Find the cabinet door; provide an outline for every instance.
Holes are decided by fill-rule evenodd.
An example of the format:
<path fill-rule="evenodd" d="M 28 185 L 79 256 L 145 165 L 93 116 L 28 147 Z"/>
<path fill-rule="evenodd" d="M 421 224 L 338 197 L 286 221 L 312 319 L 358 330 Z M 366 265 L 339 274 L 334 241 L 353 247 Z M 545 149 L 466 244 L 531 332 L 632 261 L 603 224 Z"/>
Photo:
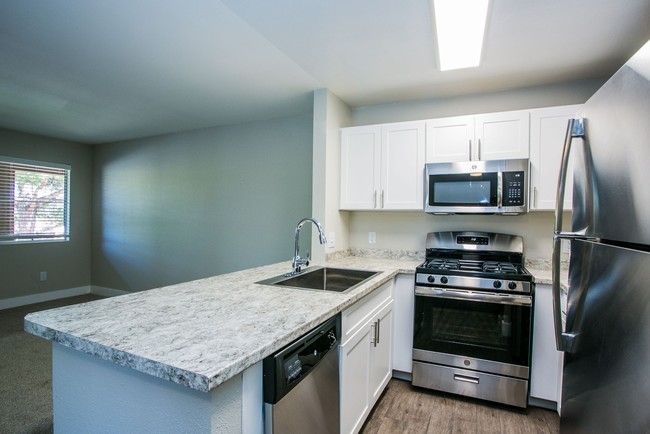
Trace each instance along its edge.
<path fill-rule="evenodd" d="M 376 402 L 392 376 L 392 338 L 393 316 L 393 303 L 392 301 L 381 309 L 373 323 L 372 332 L 375 338 L 371 340 L 372 344 L 370 355 L 369 373 L 370 377 L 369 381 L 370 391 L 370 405 L 372 406 Z"/>
<path fill-rule="evenodd" d="M 340 399 L 341 433 L 355 433 L 360 430 L 370 409 L 369 395 L 370 385 L 370 376 L 369 365 L 371 346 L 371 339 L 374 335 L 374 326 L 371 330 L 371 322 L 356 332 L 356 334 L 340 347 Z"/>
<path fill-rule="evenodd" d="M 556 194 L 557 184 L 568 120 L 576 116 L 582 106 L 578 105 L 565 106 L 531 110 L 531 153 L 530 157 L 531 167 L 531 210 L 554 210 L 556 203 Z M 572 206 L 572 192 L 573 186 L 572 165 L 570 161 L 565 195 L 564 210 L 570 210 Z"/>
<path fill-rule="evenodd" d="M 412 360 L 414 313 L 414 277 L 410 274 L 398 274 L 395 280 L 393 310 L 394 321 L 393 328 L 393 369 L 397 371 L 408 373 L 412 373 Z"/>
<path fill-rule="evenodd" d="M 476 148 L 476 154 L 471 158 L 478 160 L 513 159 L 522 158 L 529 158 L 529 132 L 530 126 L 529 111 L 514 111 L 479 115 L 475 117 L 475 133 L 478 144 Z"/>
<path fill-rule="evenodd" d="M 360 210 L 375 209 L 378 204 L 378 199 L 381 153 L 381 126 L 368 126 L 364 127 L 345 128 L 341 130 L 341 190 L 340 209 L 356 209 Z"/>
<path fill-rule="evenodd" d="M 423 181 L 425 146 L 425 122 L 421 121 L 389 124 L 382 127 L 381 164 L 381 184 L 379 204 L 380 209 L 423 210 Z"/>
<path fill-rule="evenodd" d="M 535 292 L 533 335 L 533 342 L 531 370 L 530 397 L 542 399 L 555 402 L 559 402 L 561 394 L 558 387 L 562 372 L 562 353 L 556 350 L 554 331 L 551 285 L 536 285 Z"/>
<path fill-rule="evenodd" d="M 474 116 L 460 116 L 458 117 L 453 117 L 430 120 L 426 122 L 426 163 L 470 161 L 471 157 L 471 151 L 474 139 Z"/>

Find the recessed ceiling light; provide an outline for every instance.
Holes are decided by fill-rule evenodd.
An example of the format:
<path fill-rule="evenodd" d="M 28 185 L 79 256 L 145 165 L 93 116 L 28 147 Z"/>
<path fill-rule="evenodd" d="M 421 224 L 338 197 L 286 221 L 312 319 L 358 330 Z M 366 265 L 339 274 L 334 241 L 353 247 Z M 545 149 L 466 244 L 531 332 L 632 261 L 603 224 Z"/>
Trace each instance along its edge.
<path fill-rule="evenodd" d="M 480 62 L 488 8 L 490 0 L 432 0 L 435 18 L 440 66 L 441 71 L 465 68 L 478 66 Z"/>

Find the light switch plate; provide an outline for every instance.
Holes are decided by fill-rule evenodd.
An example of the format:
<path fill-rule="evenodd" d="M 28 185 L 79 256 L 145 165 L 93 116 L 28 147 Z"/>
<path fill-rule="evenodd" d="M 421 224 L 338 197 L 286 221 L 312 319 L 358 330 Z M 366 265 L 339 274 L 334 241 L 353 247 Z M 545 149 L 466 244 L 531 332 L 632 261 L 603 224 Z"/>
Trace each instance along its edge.
<path fill-rule="evenodd" d="M 369 232 L 368 237 L 368 243 L 371 244 L 375 244 L 376 242 L 376 232 Z"/>

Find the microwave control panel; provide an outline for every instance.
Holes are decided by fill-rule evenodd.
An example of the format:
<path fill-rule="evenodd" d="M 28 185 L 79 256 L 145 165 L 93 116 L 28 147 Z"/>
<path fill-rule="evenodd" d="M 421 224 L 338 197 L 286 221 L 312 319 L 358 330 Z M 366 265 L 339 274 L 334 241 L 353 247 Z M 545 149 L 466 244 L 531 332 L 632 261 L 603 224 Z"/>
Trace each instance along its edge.
<path fill-rule="evenodd" d="M 523 171 L 503 172 L 503 206 L 524 206 L 524 191 L 526 187 L 524 180 L 525 179 Z"/>

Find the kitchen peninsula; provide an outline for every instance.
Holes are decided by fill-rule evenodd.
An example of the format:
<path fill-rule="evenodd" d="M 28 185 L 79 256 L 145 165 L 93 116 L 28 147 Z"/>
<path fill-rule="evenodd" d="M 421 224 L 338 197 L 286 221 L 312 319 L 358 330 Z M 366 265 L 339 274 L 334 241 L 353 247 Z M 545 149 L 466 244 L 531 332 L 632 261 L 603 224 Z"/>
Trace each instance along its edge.
<path fill-rule="evenodd" d="M 53 342 L 53 397 L 55 432 L 260 432 L 262 425 L 262 359 L 299 337 L 327 319 L 353 304 L 400 273 L 413 273 L 419 260 L 395 260 L 351 257 L 328 262 L 328 266 L 381 271 L 378 275 L 347 293 L 322 292 L 261 285 L 255 282 L 289 271 L 290 263 L 281 263 L 68 307 L 30 314 L 25 319 L 25 331 Z"/>

